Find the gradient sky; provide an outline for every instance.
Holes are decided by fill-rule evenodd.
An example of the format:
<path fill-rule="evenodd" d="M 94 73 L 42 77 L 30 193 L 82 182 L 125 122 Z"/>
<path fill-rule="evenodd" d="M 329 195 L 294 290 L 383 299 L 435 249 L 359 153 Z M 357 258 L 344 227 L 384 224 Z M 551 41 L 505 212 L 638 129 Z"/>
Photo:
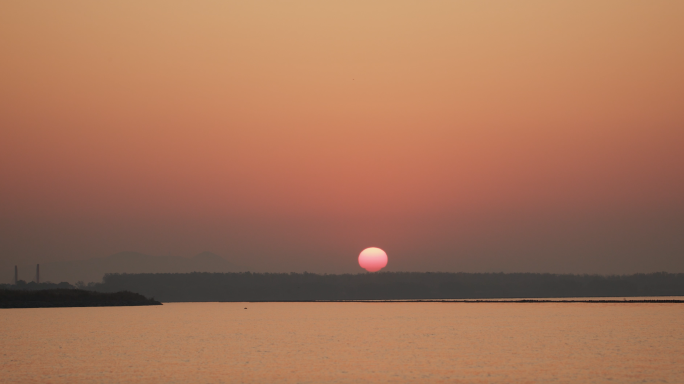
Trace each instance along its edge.
<path fill-rule="evenodd" d="M 106 256 L 127 250 L 156 255 L 191 255 L 208 250 L 260 271 L 361 272 L 356 259 L 362 249 L 376 245 L 389 253 L 389 271 L 567 272 L 584 273 L 684 272 L 684 1 L 295 1 L 291 2 L 165 1 L 4 1 L 0 3 L 0 264 L 9 280 L 11 265 Z"/>

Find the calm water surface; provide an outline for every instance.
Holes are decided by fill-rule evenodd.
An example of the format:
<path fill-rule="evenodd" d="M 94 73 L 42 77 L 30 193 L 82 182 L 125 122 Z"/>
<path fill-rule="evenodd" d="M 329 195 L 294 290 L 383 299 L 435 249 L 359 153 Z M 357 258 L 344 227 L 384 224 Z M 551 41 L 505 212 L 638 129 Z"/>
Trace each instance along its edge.
<path fill-rule="evenodd" d="M 153 307 L 11 309 L 0 310 L 0 382 L 35 383 L 110 382 L 244 382 L 248 383 L 393 382 L 505 383 L 516 382 L 603 383 L 684 382 L 684 304 L 608 304 L 440 303 L 176 303 Z"/>

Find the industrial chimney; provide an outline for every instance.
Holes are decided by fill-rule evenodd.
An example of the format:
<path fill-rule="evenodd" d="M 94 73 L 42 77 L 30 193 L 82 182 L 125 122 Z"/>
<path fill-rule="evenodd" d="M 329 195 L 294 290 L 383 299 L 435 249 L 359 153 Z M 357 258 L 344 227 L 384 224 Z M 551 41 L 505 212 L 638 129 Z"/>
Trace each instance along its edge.
<path fill-rule="evenodd" d="M 36 269 L 36 283 L 40 284 L 40 275 L 39 264 L 37 264 Z"/>
<path fill-rule="evenodd" d="M 18 269 L 17 265 L 15 265 L 14 278 L 14 284 L 17 285 L 18 281 Z"/>

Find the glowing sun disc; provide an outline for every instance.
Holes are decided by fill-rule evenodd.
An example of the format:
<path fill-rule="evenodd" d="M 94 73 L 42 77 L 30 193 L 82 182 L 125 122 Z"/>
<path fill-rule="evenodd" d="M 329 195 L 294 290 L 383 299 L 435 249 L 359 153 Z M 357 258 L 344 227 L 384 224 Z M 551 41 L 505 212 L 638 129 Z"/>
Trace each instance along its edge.
<path fill-rule="evenodd" d="M 383 268 L 387 265 L 388 259 L 387 255 L 382 249 L 374 247 L 370 247 L 363 250 L 360 254 L 358 258 L 359 265 L 363 268 L 370 272 L 376 272 Z"/>

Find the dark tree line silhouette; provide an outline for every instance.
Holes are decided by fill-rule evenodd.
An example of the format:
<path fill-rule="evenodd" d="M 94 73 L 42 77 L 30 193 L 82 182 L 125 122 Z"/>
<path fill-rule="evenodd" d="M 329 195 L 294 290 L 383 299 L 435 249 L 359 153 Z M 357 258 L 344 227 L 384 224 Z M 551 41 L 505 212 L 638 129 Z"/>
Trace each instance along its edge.
<path fill-rule="evenodd" d="M 140 294 L 126 291 L 111 293 L 105 293 L 71 288 L 63 289 L 60 288 L 56 289 L 33 290 L 19 289 L 0 289 L 0 308 L 26 308 L 49 307 L 81 307 L 104 306 L 124 306 L 157 305 L 162 304 L 152 299 L 148 299 Z"/>
<path fill-rule="evenodd" d="M 375 300 L 528 298 L 605 297 L 684 296 L 684 274 L 659 273 L 609 276 L 595 275 L 545 274 L 523 273 L 427 273 L 389 272 L 369 274 L 346 274 L 336 275 L 305 273 L 242 273 L 133 274 L 106 274 L 102 283 L 89 285 L 88 289 L 104 292 L 132 291 L 167 302 L 196 301 L 297 301 L 320 300 Z"/>

